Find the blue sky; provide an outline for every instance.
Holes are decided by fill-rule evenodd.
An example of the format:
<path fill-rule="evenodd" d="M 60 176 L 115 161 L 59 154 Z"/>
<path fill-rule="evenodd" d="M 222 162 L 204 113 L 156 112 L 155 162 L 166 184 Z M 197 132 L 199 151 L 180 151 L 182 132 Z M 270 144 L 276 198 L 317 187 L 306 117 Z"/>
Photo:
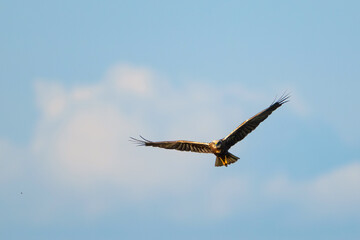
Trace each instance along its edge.
<path fill-rule="evenodd" d="M 242 239 L 360 239 L 360 129 L 358 125 L 360 62 L 359 2 L 353 1 L 230 1 L 220 3 L 215 1 L 50 1 L 8 1 L 0 4 L 0 26 L 3 33 L 0 39 L 0 235 L 1 239 Z M 182 139 L 208 141 L 224 137 L 244 120 L 266 107 L 286 90 L 292 93 L 291 101 L 276 111 L 243 141 L 232 148 L 231 152 L 241 160 L 227 168 L 214 168 L 215 157 L 211 155 L 139 148 L 129 142 L 128 137 L 140 134 L 152 140 Z"/>

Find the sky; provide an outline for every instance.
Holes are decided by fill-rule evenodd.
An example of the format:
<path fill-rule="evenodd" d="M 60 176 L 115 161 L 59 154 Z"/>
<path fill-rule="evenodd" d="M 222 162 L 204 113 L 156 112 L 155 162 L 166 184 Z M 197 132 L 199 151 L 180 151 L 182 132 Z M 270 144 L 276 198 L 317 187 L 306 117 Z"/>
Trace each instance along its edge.
<path fill-rule="evenodd" d="M 360 87 L 360 21 L 358 1 L 101 1 L 13 1 L 0 2 L 0 101 L 0 239 L 292 239 L 360 239 L 360 129 L 358 125 L 360 102 L 358 91 Z M 209 142 L 226 136 L 243 121 L 267 107 L 285 92 L 291 93 L 291 100 L 276 111 L 254 131 L 230 150 L 240 160 L 228 167 L 214 168 L 214 155 L 140 147 L 129 142 L 129 137 L 141 135 L 155 141 L 180 139 Z"/>

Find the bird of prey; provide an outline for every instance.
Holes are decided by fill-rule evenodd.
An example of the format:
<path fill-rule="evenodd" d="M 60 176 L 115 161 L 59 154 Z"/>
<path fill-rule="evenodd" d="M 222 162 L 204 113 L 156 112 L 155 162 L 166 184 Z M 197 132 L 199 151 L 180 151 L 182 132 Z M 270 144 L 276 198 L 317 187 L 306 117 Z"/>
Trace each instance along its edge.
<path fill-rule="evenodd" d="M 227 136 L 221 139 L 213 141 L 209 143 L 181 140 L 173 141 L 166 141 L 154 142 L 146 139 L 140 136 L 141 139 L 130 137 L 131 141 L 133 141 L 141 146 L 149 146 L 162 148 L 169 149 L 173 149 L 181 151 L 188 151 L 202 153 L 212 153 L 216 155 L 216 159 L 215 163 L 215 167 L 226 166 L 235 162 L 240 158 L 227 151 L 235 144 L 243 139 L 251 132 L 262 122 L 274 111 L 285 103 L 289 101 L 289 95 L 283 94 L 278 100 L 273 102 L 269 107 L 262 111 L 245 121 L 241 124 L 233 131 Z"/>

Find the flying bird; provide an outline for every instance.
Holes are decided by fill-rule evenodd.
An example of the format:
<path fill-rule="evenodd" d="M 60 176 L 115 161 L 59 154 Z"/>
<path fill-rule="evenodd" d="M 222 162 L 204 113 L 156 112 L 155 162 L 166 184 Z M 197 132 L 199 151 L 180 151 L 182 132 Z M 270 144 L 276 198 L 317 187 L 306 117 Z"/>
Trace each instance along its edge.
<path fill-rule="evenodd" d="M 209 143 L 182 140 L 172 141 L 166 141 L 154 142 L 146 139 L 140 136 L 141 139 L 130 137 L 131 141 L 133 141 L 141 146 L 149 146 L 162 148 L 169 149 L 173 149 L 181 151 L 188 151 L 202 153 L 212 153 L 216 156 L 215 167 L 227 166 L 226 167 L 230 164 L 234 163 L 240 158 L 227 151 L 235 144 L 243 139 L 251 132 L 262 122 L 274 111 L 285 103 L 289 101 L 289 95 L 285 94 L 278 99 L 278 100 L 273 102 L 269 107 L 243 122 L 233 131 L 227 136 L 221 139 L 213 141 Z"/>

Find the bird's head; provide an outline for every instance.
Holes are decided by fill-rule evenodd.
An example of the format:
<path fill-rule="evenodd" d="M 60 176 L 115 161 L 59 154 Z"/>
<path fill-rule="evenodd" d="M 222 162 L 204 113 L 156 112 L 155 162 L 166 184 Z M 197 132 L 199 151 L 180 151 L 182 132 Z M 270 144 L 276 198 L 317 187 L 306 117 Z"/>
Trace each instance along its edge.
<path fill-rule="evenodd" d="M 222 140 L 217 140 L 215 141 L 214 142 L 216 148 L 221 148 L 222 146 Z"/>

